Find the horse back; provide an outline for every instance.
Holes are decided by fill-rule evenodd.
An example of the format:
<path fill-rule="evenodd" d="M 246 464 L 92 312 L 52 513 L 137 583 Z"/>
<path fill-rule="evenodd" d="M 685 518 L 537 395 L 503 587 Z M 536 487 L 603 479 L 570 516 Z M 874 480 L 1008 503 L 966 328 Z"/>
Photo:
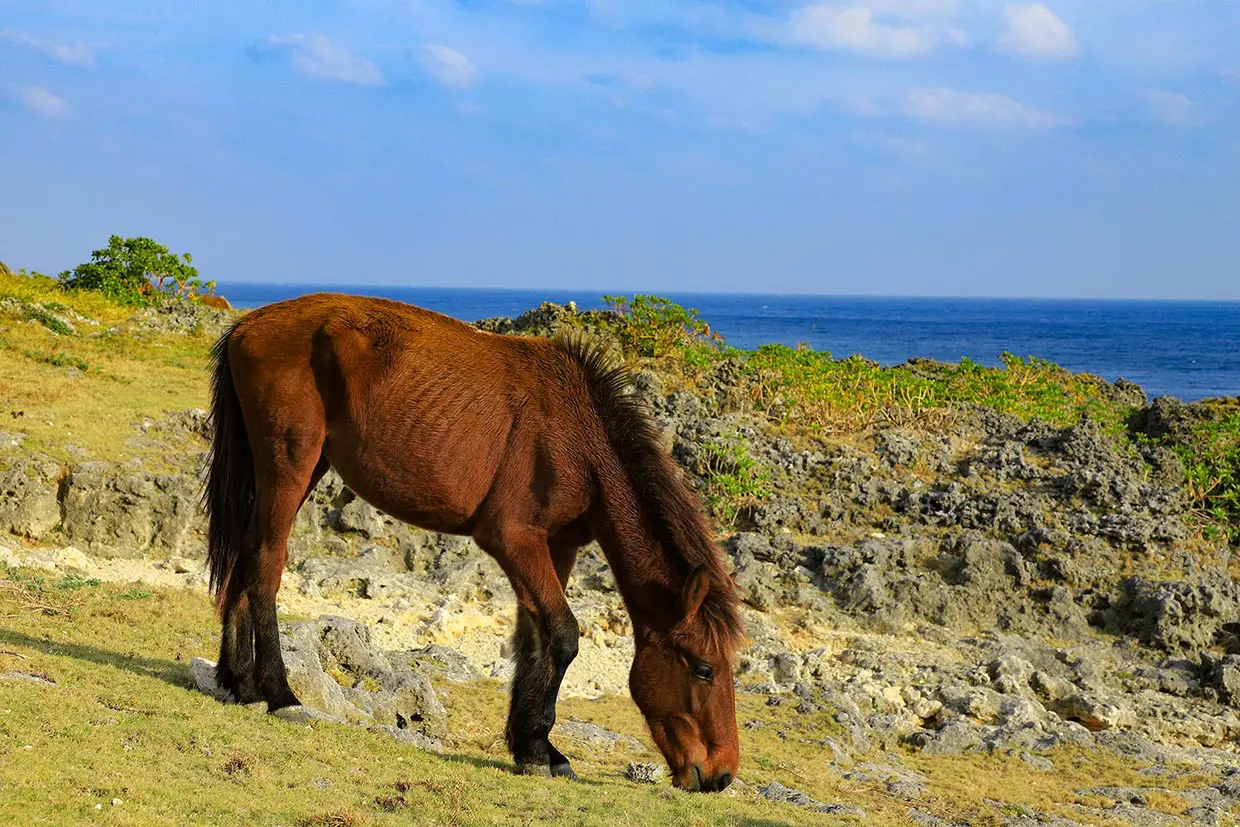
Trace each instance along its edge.
<path fill-rule="evenodd" d="M 335 294 L 318 294 L 259 308 L 244 320 L 236 331 L 237 365 L 250 365 L 256 382 L 267 386 L 254 392 L 321 423 L 324 455 L 350 488 L 379 508 L 407 522 L 440 531 L 471 533 L 485 506 L 506 511 L 508 518 L 547 525 L 548 530 L 578 517 L 589 498 L 589 447 L 599 432 L 579 366 L 554 343 L 545 339 L 491 335 L 438 313 L 392 301 Z"/>

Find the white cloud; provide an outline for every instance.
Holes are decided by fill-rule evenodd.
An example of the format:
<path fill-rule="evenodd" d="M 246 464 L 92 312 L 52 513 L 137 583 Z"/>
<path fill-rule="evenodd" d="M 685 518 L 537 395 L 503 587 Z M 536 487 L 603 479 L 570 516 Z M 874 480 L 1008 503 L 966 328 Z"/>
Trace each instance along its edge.
<path fill-rule="evenodd" d="M 1152 118 L 1167 125 L 1182 126 L 1190 125 L 1198 120 L 1198 110 L 1192 99 L 1182 94 L 1159 89 L 1151 89 L 1146 92 L 1145 97 Z"/>
<path fill-rule="evenodd" d="M 789 21 L 788 39 L 795 44 L 822 49 L 840 49 L 880 57 L 913 57 L 930 51 L 939 44 L 939 35 L 930 27 L 903 25 L 884 22 L 876 16 L 875 10 L 865 6 L 820 3 L 794 10 Z"/>
<path fill-rule="evenodd" d="M 372 61 L 354 54 L 321 36 L 306 37 L 300 34 L 283 37 L 272 37 L 267 39 L 266 44 L 269 48 L 288 51 L 291 55 L 293 64 L 301 73 L 314 78 L 366 86 L 381 86 L 384 82 L 383 75 Z"/>
<path fill-rule="evenodd" d="M 1003 95 L 991 93 L 969 93 L 943 87 L 935 88 L 917 88 L 908 91 L 898 105 L 900 112 L 910 118 L 941 126 L 1028 130 L 1040 130 L 1068 124 L 1065 119 L 1053 113 L 1029 107 Z"/>
<path fill-rule="evenodd" d="M 472 85 L 477 80 L 477 69 L 463 53 L 442 45 L 429 45 L 422 50 L 422 61 L 425 68 L 443 84 L 451 87 L 462 88 Z"/>
<path fill-rule="evenodd" d="M 6 29 L 1 33 L 5 37 L 41 53 L 61 63 L 86 68 L 93 68 L 95 64 L 95 56 L 90 47 L 82 43 L 56 43 L 39 39 L 25 33 Z"/>
<path fill-rule="evenodd" d="M 52 118 L 65 118 L 71 114 L 71 109 L 67 102 L 55 94 L 40 86 L 28 85 L 17 90 L 22 103 L 31 111 L 43 117 Z"/>
<path fill-rule="evenodd" d="M 1010 4 L 1005 9 L 1006 27 L 999 40 L 1000 49 L 1021 56 L 1036 58 L 1063 59 L 1075 56 L 1079 50 L 1078 42 L 1071 28 L 1045 6 L 1036 4 Z"/>

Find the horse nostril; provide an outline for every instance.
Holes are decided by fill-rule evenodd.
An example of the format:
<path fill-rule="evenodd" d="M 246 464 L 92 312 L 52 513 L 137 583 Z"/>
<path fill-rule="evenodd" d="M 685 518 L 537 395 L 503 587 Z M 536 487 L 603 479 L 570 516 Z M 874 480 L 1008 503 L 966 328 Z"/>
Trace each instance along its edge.
<path fill-rule="evenodd" d="M 721 792 L 727 789 L 730 784 L 732 783 L 733 777 L 730 773 L 724 771 L 717 779 L 714 787 L 715 791 Z"/>
<path fill-rule="evenodd" d="M 700 791 L 703 789 L 704 777 L 702 767 L 696 764 L 692 766 L 692 782 L 691 791 Z"/>

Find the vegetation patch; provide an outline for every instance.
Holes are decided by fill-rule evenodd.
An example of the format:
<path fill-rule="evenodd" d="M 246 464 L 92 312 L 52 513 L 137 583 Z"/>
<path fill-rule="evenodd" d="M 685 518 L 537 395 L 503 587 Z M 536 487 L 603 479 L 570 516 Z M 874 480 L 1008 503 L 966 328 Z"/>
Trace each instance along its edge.
<path fill-rule="evenodd" d="M 214 290 L 214 282 L 203 283 L 189 253 L 177 255 L 165 246 L 145 237 L 127 238 L 111 235 L 107 247 L 92 252 L 90 261 L 60 274 L 59 278 L 64 289 L 71 291 L 95 291 L 122 305 L 148 305 L 169 297 L 187 299 Z"/>
<path fill-rule="evenodd" d="M 735 525 L 740 517 L 770 496 L 770 474 L 750 455 L 748 442 L 738 436 L 703 442 L 701 447 L 705 486 L 704 494 L 708 505 L 716 516 L 729 527 Z"/>

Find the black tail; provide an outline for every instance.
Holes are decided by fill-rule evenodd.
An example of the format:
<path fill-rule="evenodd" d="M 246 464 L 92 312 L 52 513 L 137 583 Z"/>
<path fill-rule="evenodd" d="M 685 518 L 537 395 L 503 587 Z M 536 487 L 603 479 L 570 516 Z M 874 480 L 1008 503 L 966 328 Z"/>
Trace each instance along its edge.
<path fill-rule="evenodd" d="M 222 608 L 237 563 L 248 546 L 249 528 L 256 495 L 256 482 L 252 455 L 241 408 L 232 377 L 228 349 L 235 327 L 224 334 L 213 347 L 212 411 L 213 441 L 210 449 L 209 470 L 202 501 L 209 515 L 208 540 L 208 558 L 210 569 L 210 587 L 217 600 L 217 608 Z"/>

